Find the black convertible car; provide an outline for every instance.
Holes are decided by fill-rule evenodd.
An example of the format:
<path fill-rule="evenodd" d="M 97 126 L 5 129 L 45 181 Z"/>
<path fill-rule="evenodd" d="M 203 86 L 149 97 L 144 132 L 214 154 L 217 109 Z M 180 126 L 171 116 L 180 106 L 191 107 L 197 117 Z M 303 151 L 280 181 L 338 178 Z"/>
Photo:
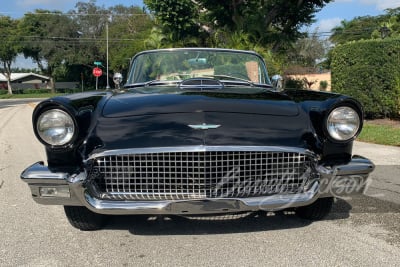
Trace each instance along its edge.
<path fill-rule="evenodd" d="M 179 215 L 183 216 L 229 214 L 256 211 L 294 210 L 300 217 L 314 220 L 323 218 L 330 210 L 336 196 L 362 193 L 374 165 L 368 159 L 352 155 L 353 142 L 363 127 L 363 110 L 358 101 L 348 96 L 323 92 L 299 90 L 281 90 L 270 82 L 264 60 L 254 52 L 223 49 L 184 48 L 146 51 L 133 56 L 126 83 L 121 90 L 76 94 L 52 98 L 39 103 L 33 112 L 33 127 L 38 140 L 44 144 L 48 163 L 38 162 L 26 169 L 21 175 L 22 180 L 28 183 L 35 201 L 41 204 L 63 205 L 70 223 L 80 230 L 94 230 L 102 227 L 108 215 L 120 214 Z"/>

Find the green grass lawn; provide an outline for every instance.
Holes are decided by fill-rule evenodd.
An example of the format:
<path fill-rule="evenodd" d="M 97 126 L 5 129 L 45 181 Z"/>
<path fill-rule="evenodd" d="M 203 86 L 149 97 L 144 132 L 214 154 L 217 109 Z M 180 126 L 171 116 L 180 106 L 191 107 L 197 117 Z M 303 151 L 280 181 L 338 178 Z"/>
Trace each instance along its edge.
<path fill-rule="evenodd" d="M 362 131 L 360 135 L 356 140 L 361 141 L 373 143 L 385 145 L 400 146 L 400 127 L 398 127 L 387 125 L 376 125 L 372 123 L 367 122 L 364 126 Z"/>
<path fill-rule="evenodd" d="M 57 94 L 45 93 L 41 94 L 37 93 L 39 94 L 12 94 L 14 95 L 2 94 L 0 95 L 0 99 L 11 99 L 28 98 L 49 98 L 55 96 L 62 95 L 64 94 Z"/>

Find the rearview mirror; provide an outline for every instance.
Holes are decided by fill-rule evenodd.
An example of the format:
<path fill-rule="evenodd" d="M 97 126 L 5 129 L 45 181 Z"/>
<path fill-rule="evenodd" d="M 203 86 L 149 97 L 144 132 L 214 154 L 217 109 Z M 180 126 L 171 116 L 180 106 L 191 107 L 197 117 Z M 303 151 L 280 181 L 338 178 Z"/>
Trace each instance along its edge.
<path fill-rule="evenodd" d="M 281 91 L 283 88 L 283 79 L 281 75 L 275 74 L 277 75 L 275 75 L 271 77 L 271 81 L 273 86 L 276 90 L 277 91 Z"/>
<path fill-rule="evenodd" d="M 192 58 L 187 60 L 190 66 L 191 65 L 193 67 L 198 66 L 202 66 L 207 65 L 207 59 L 205 58 Z"/>
<path fill-rule="evenodd" d="M 115 73 L 113 77 L 113 82 L 115 83 L 116 89 L 120 89 L 120 86 L 122 82 L 123 78 L 122 74 L 120 73 Z"/>

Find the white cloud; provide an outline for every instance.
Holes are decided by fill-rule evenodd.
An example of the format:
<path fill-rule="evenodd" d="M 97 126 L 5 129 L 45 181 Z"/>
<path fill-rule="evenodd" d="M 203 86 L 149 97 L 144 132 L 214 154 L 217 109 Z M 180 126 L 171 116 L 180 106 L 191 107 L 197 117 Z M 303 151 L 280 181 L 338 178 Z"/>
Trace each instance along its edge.
<path fill-rule="evenodd" d="M 375 5 L 378 10 L 384 10 L 390 8 L 395 8 L 400 7 L 400 0 L 359 0 L 361 4 L 371 5 Z"/>
<path fill-rule="evenodd" d="M 344 19 L 340 18 L 336 17 L 337 18 L 324 19 L 320 20 L 317 27 L 318 27 L 318 32 L 330 32 L 334 27 L 339 26 L 341 22 Z"/>
<path fill-rule="evenodd" d="M 349 3 L 353 2 L 354 3 L 358 3 L 364 5 L 372 5 L 376 7 L 377 9 L 382 11 L 383 10 L 390 8 L 395 8 L 400 7 L 400 0 L 334 0 L 335 3 Z"/>
<path fill-rule="evenodd" d="M 33 7 L 35 8 L 39 8 L 51 10 L 56 9 L 62 9 L 66 6 L 72 4 L 76 2 L 75 0 L 65 0 L 61 1 L 47 0 L 19 0 L 15 2 L 18 6 L 24 9 L 29 9 Z"/>

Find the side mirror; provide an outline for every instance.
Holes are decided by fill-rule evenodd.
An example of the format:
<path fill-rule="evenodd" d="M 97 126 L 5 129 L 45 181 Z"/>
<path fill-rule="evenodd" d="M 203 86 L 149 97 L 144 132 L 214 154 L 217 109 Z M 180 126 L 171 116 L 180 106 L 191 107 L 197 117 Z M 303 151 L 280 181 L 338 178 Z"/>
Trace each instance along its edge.
<path fill-rule="evenodd" d="M 283 80 L 282 76 L 277 74 L 278 75 L 275 75 L 271 77 L 271 81 L 273 86 L 276 90 L 277 91 L 282 91 L 283 87 Z"/>
<path fill-rule="evenodd" d="M 113 77 L 113 81 L 115 84 L 116 89 L 120 89 L 120 86 L 122 82 L 123 78 L 123 77 L 121 73 L 115 73 Z"/>

